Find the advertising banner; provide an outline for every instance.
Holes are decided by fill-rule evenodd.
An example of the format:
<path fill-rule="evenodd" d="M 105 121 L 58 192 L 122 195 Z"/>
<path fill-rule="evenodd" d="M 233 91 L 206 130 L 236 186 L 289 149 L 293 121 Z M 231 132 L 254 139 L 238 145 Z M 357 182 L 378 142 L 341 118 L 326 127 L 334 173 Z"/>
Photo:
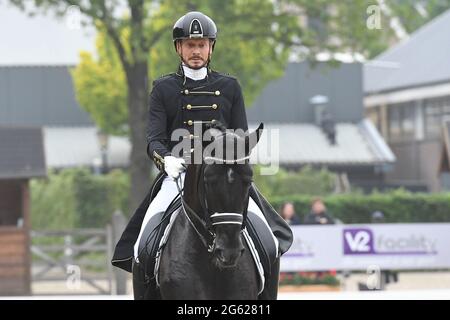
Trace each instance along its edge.
<path fill-rule="evenodd" d="M 366 270 L 374 267 L 383 270 L 406 269 L 427 269 L 450 268 L 450 223 L 415 223 L 411 224 L 383 224 L 349 225 L 299 226 L 292 226 L 294 237 L 294 243 L 288 252 L 281 257 L 281 271 L 308 271 L 331 270 Z"/>

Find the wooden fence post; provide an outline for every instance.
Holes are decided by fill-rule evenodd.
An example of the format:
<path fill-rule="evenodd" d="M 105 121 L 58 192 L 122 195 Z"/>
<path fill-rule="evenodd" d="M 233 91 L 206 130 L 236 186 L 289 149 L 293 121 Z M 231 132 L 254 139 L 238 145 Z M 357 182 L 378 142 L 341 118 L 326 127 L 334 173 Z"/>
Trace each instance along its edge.
<path fill-rule="evenodd" d="M 115 246 L 119 240 L 126 226 L 127 222 L 125 218 L 120 210 L 116 210 L 113 215 L 112 219 L 113 237 L 113 246 Z M 114 268 L 114 274 L 116 285 L 116 295 L 123 295 L 127 294 L 127 284 L 128 274 L 124 271 L 118 268 Z"/>

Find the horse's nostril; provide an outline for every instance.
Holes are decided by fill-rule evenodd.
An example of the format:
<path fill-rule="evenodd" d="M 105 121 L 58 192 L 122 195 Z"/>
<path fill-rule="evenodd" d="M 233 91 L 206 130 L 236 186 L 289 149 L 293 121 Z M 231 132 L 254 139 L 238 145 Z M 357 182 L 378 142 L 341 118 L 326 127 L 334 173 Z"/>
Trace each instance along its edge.
<path fill-rule="evenodd" d="M 216 248 L 215 253 L 218 259 L 223 262 L 225 261 L 224 252 L 222 249 L 218 248 Z"/>

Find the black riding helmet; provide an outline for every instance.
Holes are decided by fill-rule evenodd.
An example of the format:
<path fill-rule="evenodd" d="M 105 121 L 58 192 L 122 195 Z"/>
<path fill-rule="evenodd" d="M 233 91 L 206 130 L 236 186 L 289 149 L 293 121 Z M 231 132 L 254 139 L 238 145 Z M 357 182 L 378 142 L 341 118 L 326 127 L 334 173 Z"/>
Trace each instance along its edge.
<path fill-rule="evenodd" d="M 216 25 L 213 20 L 206 15 L 200 12 L 195 11 L 189 12 L 177 20 L 173 28 L 173 42 L 176 49 L 176 42 L 177 40 L 197 38 L 208 38 L 213 41 L 213 45 L 212 49 L 214 49 L 215 42 L 217 34 L 217 29 Z"/>

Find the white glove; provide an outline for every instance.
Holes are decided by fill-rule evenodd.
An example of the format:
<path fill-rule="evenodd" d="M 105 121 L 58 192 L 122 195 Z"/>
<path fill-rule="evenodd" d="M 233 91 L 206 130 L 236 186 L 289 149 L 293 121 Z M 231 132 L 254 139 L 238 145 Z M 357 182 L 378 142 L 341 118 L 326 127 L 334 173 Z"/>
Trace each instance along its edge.
<path fill-rule="evenodd" d="M 165 157 L 164 158 L 164 166 L 165 170 L 169 177 L 170 177 L 174 180 L 178 177 L 181 172 L 185 170 L 185 167 L 182 165 L 185 164 L 185 160 L 181 158 L 179 158 L 172 156 L 167 156 Z"/>

